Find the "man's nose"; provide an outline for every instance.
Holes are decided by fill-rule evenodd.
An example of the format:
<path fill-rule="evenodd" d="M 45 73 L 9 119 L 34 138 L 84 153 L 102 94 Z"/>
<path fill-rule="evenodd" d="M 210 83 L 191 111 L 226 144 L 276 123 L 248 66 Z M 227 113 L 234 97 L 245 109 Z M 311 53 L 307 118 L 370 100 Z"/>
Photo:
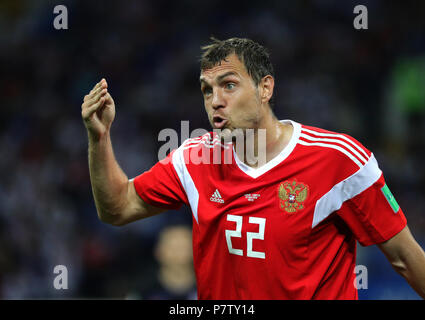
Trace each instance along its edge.
<path fill-rule="evenodd" d="M 222 93 L 221 90 L 218 89 L 213 91 L 212 106 L 215 110 L 219 108 L 221 108 L 225 107 L 225 101 Z"/>

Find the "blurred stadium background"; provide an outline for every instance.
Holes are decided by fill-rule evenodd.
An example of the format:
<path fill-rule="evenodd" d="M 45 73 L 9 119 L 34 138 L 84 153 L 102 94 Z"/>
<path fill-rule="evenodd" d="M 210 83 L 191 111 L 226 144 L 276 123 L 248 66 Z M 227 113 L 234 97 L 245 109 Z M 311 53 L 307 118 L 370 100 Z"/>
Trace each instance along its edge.
<path fill-rule="evenodd" d="M 221 39 L 235 36 L 252 38 L 270 49 L 277 80 L 275 113 L 279 117 L 350 134 L 374 152 L 389 186 L 406 215 L 413 234 L 421 245 L 425 247 L 425 35 L 424 3 L 409 1 L 341 1 L 319 0 L 289 1 L 153 1 L 0 1 L 0 267 L 0 299 L 133 298 L 137 299 L 194 298 L 195 294 L 187 229 L 191 223 L 191 213 L 187 208 L 167 213 L 120 228 L 109 226 L 98 221 L 92 197 L 88 171 L 86 133 L 80 115 L 81 99 L 102 76 L 106 78 L 117 107 L 117 115 L 111 132 L 117 159 L 130 178 L 150 168 L 157 160 L 159 131 L 165 128 L 180 130 L 180 120 L 190 120 L 190 129 L 209 128 L 199 88 L 199 48 L 213 35 Z M 419 299 L 417 295 L 391 267 L 377 247 L 358 247 L 358 263 L 368 267 L 368 289 L 359 291 L 360 299 Z M 53 8 L 60 3 L 68 8 L 69 30 L 55 30 Z M 65 265 L 68 269 L 68 290 L 53 289 L 54 265 Z M 355 30 L 353 8 L 360 3 L 368 8 L 368 30 Z"/>

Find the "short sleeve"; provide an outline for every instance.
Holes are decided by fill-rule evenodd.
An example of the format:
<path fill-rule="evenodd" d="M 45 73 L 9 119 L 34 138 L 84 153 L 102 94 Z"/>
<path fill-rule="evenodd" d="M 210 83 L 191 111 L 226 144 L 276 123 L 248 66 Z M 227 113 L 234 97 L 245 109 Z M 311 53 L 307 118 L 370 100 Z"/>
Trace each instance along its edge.
<path fill-rule="evenodd" d="M 344 202 L 337 214 L 344 220 L 360 243 L 364 246 L 381 243 L 391 238 L 402 230 L 406 226 L 407 222 L 404 214 L 386 184 L 383 174 L 381 174 L 380 178 L 369 187 L 360 193 Z"/>
<path fill-rule="evenodd" d="M 174 150 L 164 159 L 158 162 L 149 170 L 134 178 L 134 185 L 137 193 L 145 202 L 153 206 L 166 209 L 179 209 L 183 203 L 187 203 L 187 197 L 174 167 L 173 161 L 177 161 L 179 159 L 173 156 Z"/>

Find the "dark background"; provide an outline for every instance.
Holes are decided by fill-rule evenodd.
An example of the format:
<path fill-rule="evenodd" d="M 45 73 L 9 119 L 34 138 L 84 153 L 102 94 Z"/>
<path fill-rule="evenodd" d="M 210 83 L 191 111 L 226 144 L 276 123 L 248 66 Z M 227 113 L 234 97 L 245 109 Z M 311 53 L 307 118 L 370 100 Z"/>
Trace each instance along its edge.
<path fill-rule="evenodd" d="M 349 134 L 373 151 L 385 175 L 387 183 L 407 217 L 410 229 L 420 244 L 425 248 L 425 169 L 423 165 L 425 141 L 425 7 L 420 1 L 336 1 L 325 0 L 295 1 L 120 1 L 1 1 L 0 7 L 0 297 L 4 299 L 75 298 L 147 298 L 159 268 L 154 253 L 158 233 L 170 224 L 191 225 L 191 214 L 187 207 L 119 228 L 101 223 L 97 218 L 91 191 L 87 159 L 87 138 L 80 111 L 83 97 L 102 77 L 106 78 L 118 110 L 111 134 L 116 156 L 127 176 L 133 177 L 150 168 L 158 159 L 158 132 L 165 128 L 173 128 L 180 132 L 180 120 L 190 120 L 190 129 L 209 128 L 199 87 L 199 49 L 213 35 L 221 39 L 237 36 L 251 38 L 269 48 L 276 75 L 276 97 L 275 112 L 278 117 Z M 363 248 L 359 245 L 358 262 L 368 268 L 368 289 L 358 291 L 361 299 L 418 299 L 417 295 L 393 269 L 376 246 Z M 368 30 L 355 30 L 353 8 L 359 3 L 368 7 Z M 55 265 L 65 265 L 68 269 L 68 290 L 56 290 L 53 286 Z M 68 30 L 56 30 L 53 26 L 55 5 L 65 5 L 68 10 Z"/>

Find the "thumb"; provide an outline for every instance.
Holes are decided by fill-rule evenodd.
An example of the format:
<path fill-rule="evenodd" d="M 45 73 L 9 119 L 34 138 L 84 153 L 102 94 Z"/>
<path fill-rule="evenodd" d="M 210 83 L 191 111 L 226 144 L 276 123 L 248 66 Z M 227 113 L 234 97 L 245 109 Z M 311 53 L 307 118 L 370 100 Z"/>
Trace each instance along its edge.
<path fill-rule="evenodd" d="M 109 93 L 108 91 L 105 96 L 106 100 L 105 102 L 114 103 L 114 101 L 112 97 Z"/>

